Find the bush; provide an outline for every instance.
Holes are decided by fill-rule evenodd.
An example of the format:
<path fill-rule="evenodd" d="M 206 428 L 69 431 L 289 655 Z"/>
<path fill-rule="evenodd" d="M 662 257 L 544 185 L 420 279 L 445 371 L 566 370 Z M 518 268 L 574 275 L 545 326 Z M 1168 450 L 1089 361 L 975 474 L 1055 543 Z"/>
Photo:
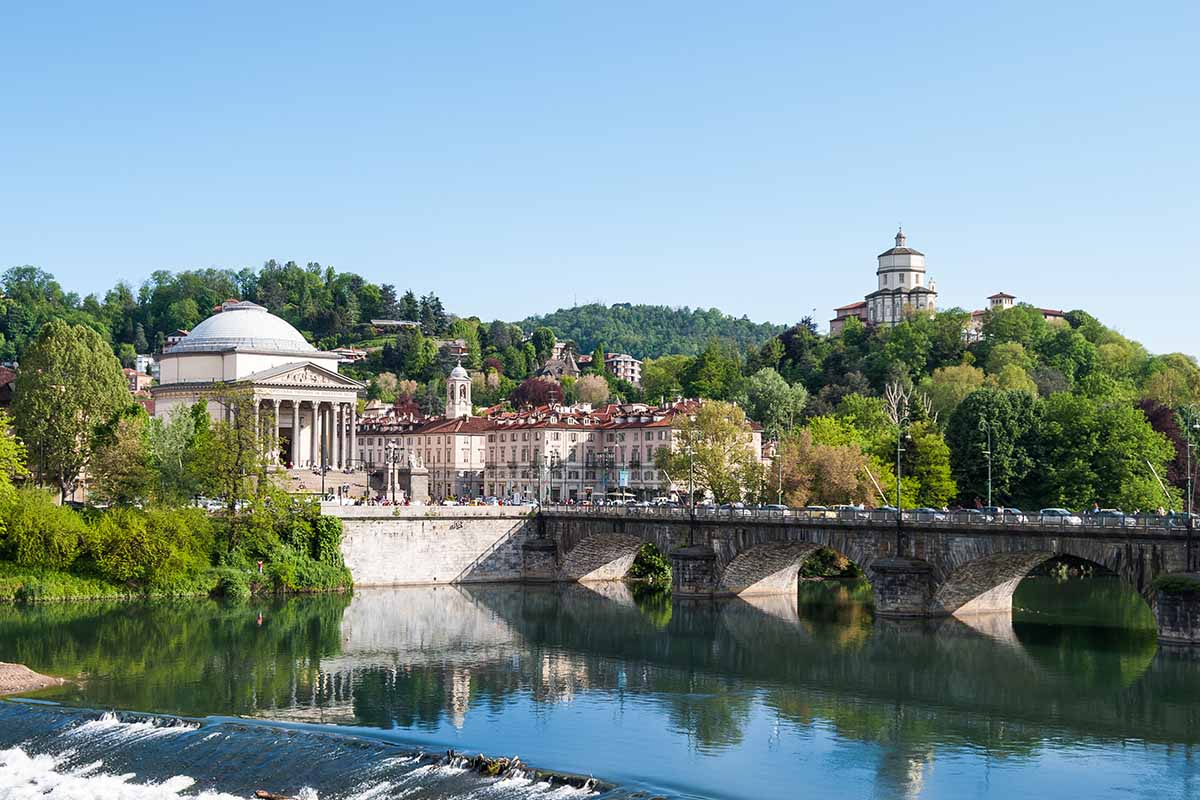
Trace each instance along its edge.
<path fill-rule="evenodd" d="M 672 579 L 671 565 L 657 547 L 651 543 L 646 543 L 641 546 L 629 571 L 628 577 L 656 586 L 670 586 Z"/>
<path fill-rule="evenodd" d="M 52 493 L 42 490 L 22 490 L 15 493 L 3 509 L 4 533 L 0 552 L 5 558 L 23 566 L 65 570 L 73 564 L 83 548 L 88 529 L 81 517 L 70 508 L 54 504 Z"/>
<path fill-rule="evenodd" d="M 1170 594 L 1200 594 L 1200 579 L 1189 575 L 1174 574 L 1161 576 L 1152 582 L 1152 587 L 1155 591 Z"/>

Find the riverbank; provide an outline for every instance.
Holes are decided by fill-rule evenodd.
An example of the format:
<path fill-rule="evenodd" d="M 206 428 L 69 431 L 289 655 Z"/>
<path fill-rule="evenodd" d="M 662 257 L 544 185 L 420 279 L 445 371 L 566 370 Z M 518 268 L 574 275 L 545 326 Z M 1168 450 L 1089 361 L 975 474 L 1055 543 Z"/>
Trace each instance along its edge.
<path fill-rule="evenodd" d="M 64 684 L 64 679 L 43 675 L 33 671 L 24 665 L 4 662 L 0 662 L 0 696 L 18 694 Z"/>

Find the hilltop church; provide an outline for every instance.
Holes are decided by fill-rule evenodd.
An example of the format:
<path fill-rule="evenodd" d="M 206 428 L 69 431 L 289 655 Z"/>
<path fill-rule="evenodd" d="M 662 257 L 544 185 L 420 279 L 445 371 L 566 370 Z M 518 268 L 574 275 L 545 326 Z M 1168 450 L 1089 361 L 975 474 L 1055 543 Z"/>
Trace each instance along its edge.
<path fill-rule="evenodd" d="M 842 332 L 847 319 L 854 317 L 871 326 L 892 326 L 902 321 L 907 313 L 914 311 L 936 310 L 937 298 L 936 285 L 926 277 L 925 254 L 907 246 L 906 237 L 902 229 L 895 235 L 895 245 L 877 256 L 877 289 L 866 296 L 864 300 L 835 309 L 835 318 L 830 321 L 830 334 L 836 335 Z"/>

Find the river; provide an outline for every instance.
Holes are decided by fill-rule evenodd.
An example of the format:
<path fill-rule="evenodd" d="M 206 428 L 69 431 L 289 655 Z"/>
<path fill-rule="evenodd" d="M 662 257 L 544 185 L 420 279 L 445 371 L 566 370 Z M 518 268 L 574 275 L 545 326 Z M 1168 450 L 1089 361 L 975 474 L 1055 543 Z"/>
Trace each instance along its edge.
<path fill-rule="evenodd" d="M 896 622 L 872 617 L 868 586 L 851 582 L 804 583 L 797 596 L 692 603 L 634 594 L 622 584 L 536 588 L 485 586 L 360 590 L 351 597 L 323 596 L 239 605 L 199 602 L 0 607 L 0 659 L 79 681 L 32 695 L 59 705 L 0 702 L 0 798 L 37 795 L 29 786 L 62 785 L 62 796 L 155 797 L 210 791 L 241 798 L 259 788 L 318 798 L 599 797 L 755 798 L 1200 797 L 1200 656 L 1157 647 L 1151 613 L 1138 596 L 1114 579 L 1029 578 L 1018 588 L 1014 617 Z M 596 777 L 602 783 L 583 789 L 516 777 L 487 780 L 440 756 L 447 750 L 518 756 L 541 768 Z M 78 787 L 121 786 L 89 795 Z M 108 709 L 157 715 L 102 714 Z"/>

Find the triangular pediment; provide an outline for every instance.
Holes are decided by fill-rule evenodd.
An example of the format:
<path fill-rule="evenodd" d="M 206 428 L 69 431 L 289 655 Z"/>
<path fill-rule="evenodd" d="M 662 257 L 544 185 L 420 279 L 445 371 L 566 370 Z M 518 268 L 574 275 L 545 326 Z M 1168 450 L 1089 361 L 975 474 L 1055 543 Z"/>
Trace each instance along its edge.
<path fill-rule="evenodd" d="M 245 376 L 241 380 L 263 386 L 357 389 L 364 388 L 364 384 L 313 362 L 292 362 Z"/>

